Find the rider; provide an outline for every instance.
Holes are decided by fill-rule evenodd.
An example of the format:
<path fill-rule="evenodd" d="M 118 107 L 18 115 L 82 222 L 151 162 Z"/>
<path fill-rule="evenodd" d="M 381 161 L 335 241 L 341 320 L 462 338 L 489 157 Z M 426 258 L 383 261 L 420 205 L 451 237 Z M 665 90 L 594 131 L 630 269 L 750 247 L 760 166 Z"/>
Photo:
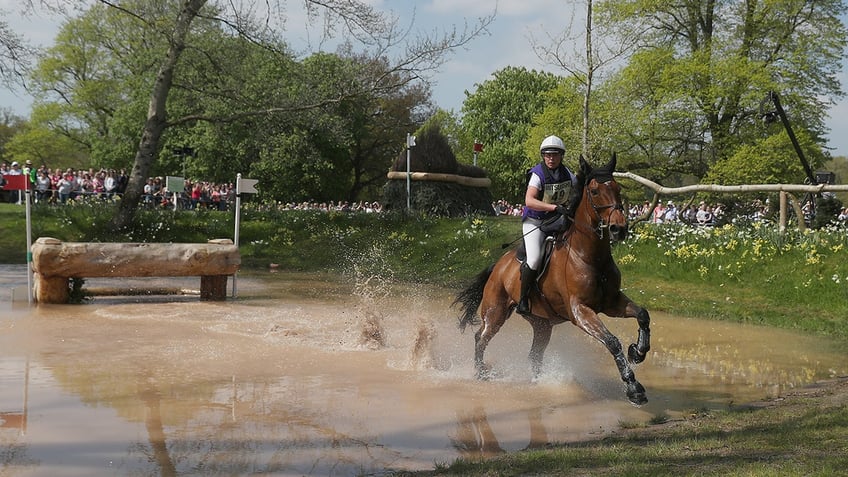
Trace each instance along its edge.
<path fill-rule="evenodd" d="M 571 218 L 573 211 L 569 209 L 574 202 L 572 195 L 577 189 L 577 178 L 562 162 L 565 151 L 563 140 L 559 137 L 551 135 L 545 138 L 540 145 L 541 161 L 528 171 L 528 183 L 525 195 L 525 205 L 522 222 L 522 228 L 526 253 L 526 260 L 521 267 L 521 294 L 517 309 L 517 313 L 524 314 L 530 313 L 529 295 L 537 278 L 542 259 L 542 252 L 546 233 L 541 229 L 542 225 L 555 219 L 559 214 Z"/>

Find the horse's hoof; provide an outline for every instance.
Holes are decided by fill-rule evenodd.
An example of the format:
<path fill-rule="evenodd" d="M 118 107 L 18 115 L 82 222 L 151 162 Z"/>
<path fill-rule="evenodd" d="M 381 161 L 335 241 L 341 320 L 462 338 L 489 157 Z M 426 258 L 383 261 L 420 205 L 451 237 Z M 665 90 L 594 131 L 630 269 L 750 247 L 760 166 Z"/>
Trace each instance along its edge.
<path fill-rule="evenodd" d="M 485 365 L 478 367 L 476 374 L 477 379 L 482 381 L 486 381 L 490 380 L 493 376 L 492 370 L 489 365 Z"/>
<path fill-rule="evenodd" d="M 644 361 L 645 357 L 646 357 L 646 353 L 640 353 L 636 345 L 631 343 L 628 349 L 628 357 L 629 361 L 633 364 L 638 364 Z"/>
<path fill-rule="evenodd" d="M 646 391 L 642 385 L 637 381 L 627 384 L 627 391 L 626 393 L 629 400 L 634 406 L 641 406 L 648 402 Z"/>

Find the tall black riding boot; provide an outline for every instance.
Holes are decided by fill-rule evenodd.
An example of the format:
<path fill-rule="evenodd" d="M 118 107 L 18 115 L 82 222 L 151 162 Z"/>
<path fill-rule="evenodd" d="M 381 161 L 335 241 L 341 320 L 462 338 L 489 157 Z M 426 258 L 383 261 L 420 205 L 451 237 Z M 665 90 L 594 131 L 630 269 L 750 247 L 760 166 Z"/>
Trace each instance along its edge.
<path fill-rule="evenodd" d="M 520 272 L 521 286 L 521 293 L 519 302 L 516 311 L 520 314 L 526 314 L 530 313 L 529 299 L 529 295 L 534 285 L 538 272 L 525 264 L 521 266 Z"/>

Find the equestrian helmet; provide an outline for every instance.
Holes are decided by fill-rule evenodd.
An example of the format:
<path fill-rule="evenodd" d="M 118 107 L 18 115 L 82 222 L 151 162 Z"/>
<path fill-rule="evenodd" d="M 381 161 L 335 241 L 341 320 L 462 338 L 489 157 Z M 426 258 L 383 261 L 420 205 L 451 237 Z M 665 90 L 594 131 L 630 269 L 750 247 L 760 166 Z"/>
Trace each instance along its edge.
<path fill-rule="evenodd" d="M 540 146 L 540 154 L 556 152 L 563 154 L 565 153 L 565 148 L 563 140 L 557 136 L 552 135 L 545 138 L 542 142 Z"/>

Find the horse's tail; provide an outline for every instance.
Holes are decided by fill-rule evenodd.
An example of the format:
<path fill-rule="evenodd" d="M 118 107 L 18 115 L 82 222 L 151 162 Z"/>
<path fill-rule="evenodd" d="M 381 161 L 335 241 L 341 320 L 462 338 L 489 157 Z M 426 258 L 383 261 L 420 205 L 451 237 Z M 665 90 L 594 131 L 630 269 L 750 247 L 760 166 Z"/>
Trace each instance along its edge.
<path fill-rule="evenodd" d="M 482 301 L 484 288 L 492 272 L 495 265 L 492 264 L 476 276 L 468 287 L 457 294 L 452 306 L 459 304 L 462 314 L 459 320 L 459 328 L 463 333 L 467 325 L 478 323 L 476 313 Z"/>

